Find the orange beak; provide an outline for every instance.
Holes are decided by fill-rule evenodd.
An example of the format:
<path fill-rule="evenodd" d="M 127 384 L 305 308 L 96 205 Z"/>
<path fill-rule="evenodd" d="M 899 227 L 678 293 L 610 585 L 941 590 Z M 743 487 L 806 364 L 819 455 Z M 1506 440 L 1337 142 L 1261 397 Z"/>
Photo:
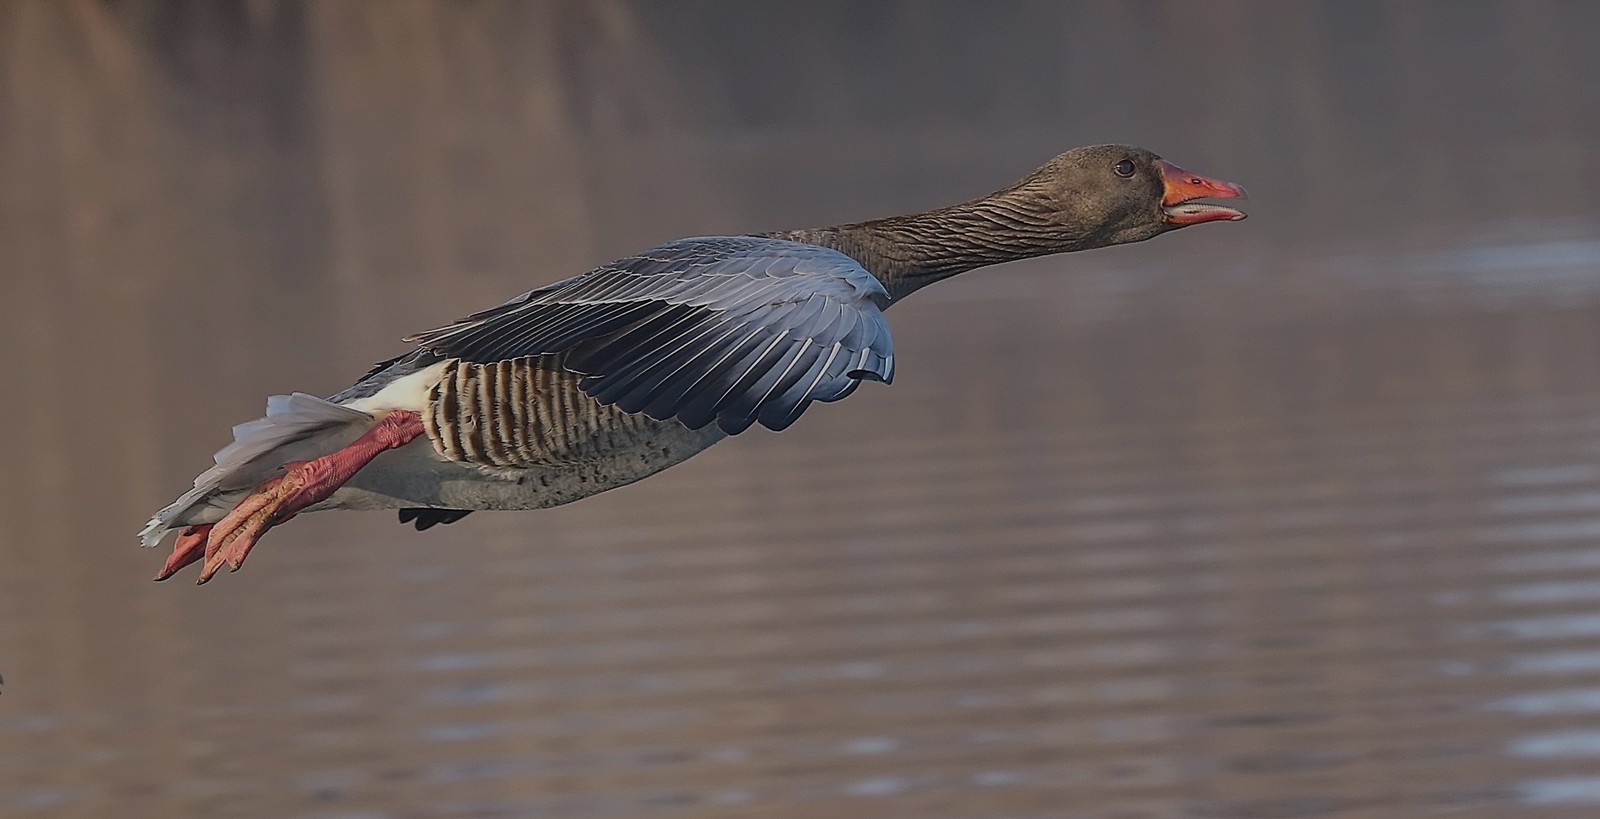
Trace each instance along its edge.
<path fill-rule="evenodd" d="M 1232 208 L 1216 205 L 1194 203 L 1196 199 L 1217 198 L 1248 199 L 1245 189 L 1237 184 L 1213 179 L 1191 172 L 1164 160 L 1157 160 L 1156 164 L 1162 177 L 1164 188 L 1162 203 L 1165 222 L 1179 226 L 1184 226 L 1213 221 L 1237 221 L 1245 218 L 1246 214 Z"/>

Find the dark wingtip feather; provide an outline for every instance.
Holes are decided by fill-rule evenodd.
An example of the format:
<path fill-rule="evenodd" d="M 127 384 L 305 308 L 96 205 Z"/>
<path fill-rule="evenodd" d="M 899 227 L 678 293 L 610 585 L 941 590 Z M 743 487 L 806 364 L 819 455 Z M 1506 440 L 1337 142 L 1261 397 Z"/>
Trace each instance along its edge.
<path fill-rule="evenodd" d="M 722 431 L 730 436 L 738 435 L 748 429 L 755 421 L 755 417 L 751 415 L 723 415 L 716 419 L 717 424 Z"/>

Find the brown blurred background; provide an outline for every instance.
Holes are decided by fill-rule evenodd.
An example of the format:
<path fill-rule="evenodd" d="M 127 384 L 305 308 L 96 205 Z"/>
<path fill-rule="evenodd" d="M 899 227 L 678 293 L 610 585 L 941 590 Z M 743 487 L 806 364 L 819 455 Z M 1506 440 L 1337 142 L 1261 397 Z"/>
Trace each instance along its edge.
<path fill-rule="evenodd" d="M 1600 119 L 1600 5 L 1583 2 L 333 2 L 121 2 L 0 0 L 0 340 L 8 370 L 0 414 L 0 815 L 8 817 L 1074 817 L 1591 817 L 1600 814 Z M 148 582 L 163 554 L 134 548 L 134 533 L 274 391 L 333 392 L 401 347 L 397 338 L 673 236 L 812 226 L 927 208 L 993 190 L 1068 146 L 1128 141 L 1251 189 L 1250 221 L 973 274 L 920 294 L 892 314 L 902 373 L 777 435 L 755 431 L 645 483 L 546 513 L 484 514 L 420 535 L 377 513 L 310 516 L 274 532 L 243 571 L 204 588 Z"/>

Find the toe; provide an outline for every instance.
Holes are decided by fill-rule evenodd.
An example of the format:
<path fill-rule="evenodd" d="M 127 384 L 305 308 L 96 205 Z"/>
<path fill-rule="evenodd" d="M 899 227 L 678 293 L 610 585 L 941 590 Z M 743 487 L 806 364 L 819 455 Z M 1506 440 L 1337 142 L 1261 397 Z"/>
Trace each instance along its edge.
<path fill-rule="evenodd" d="M 278 515 L 282 509 L 285 496 L 294 490 L 296 484 L 279 478 L 265 483 L 253 494 L 240 501 L 211 531 L 205 546 L 204 563 L 198 582 L 202 584 L 208 581 L 225 565 L 236 571 L 242 564 L 246 556 L 267 529 L 279 522 Z"/>
<path fill-rule="evenodd" d="M 153 578 L 157 581 L 165 580 L 186 566 L 199 560 L 204 557 L 209 532 L 213 524 L 187 527 L 179 535 L 172 550 L 161 571 Z"/>

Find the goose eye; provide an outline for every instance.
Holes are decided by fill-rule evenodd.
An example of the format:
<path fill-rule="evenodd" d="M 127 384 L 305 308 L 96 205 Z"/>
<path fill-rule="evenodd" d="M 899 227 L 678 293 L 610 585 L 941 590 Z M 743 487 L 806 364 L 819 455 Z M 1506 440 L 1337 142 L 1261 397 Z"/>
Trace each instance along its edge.
<path fill-rule="evenodd" d="M 1135 169 L 1135 164 L 1131 159 L 1124 158 L 1114 164 L 1114 171 L 1118 176 L 1126 178 L 1133 176 Z"/>

